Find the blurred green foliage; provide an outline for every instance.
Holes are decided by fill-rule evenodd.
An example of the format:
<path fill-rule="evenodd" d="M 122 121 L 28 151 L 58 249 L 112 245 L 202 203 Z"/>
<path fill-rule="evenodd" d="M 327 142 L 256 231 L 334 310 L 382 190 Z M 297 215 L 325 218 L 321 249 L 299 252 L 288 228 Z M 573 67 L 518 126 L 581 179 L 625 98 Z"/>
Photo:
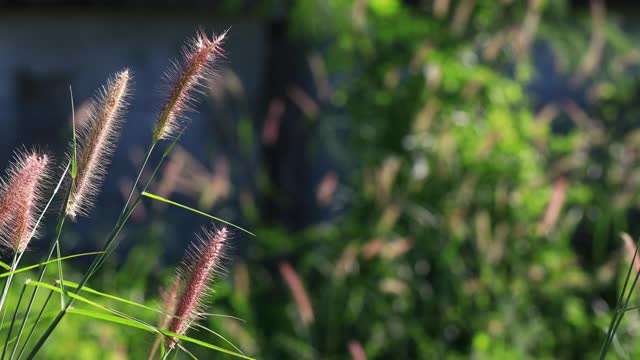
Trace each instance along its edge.
<path fill-rule="evenodd" d="M 637 55 L 630 38 L 594 3 L 591 11 L 577 12 L 565 2 L 433 1 L 410 7 L 399 1 L 333 1 L 300 1 L 295 10 L 293 36 L 305 40 L 311 34 L 325 50 L 328 66 L 336 85 L 328 107 L 349 112 L 350 139 L 343 164 L 348 170 L 348 209 L 334 222 L 291 235 L 284 231 L 262 230 L 248 262 L 251 311 L 243 315 L 256 323 L 247 327 L 255 335 L 260 358 L 349 358 L 348 342 L 359 341 L 369 358 L 577 358 L 597 354 L 608 315 L 604 301 L 613 301 L 620 231 L 633 231 L 628 222 L 638 204 L 636 159 L 638 143 L 633 121 Z M 316 315 L 312 324 L 300 320 L 294 300 L 282 303 L 287 291 L 273 265 L 263 258 L 291 261 L 302 279 Z M 566 90 L 562 98 L 536 99 L 532 87 L 551 78 Z M 547 50 L 554 61 L 553 73 L 539 74 L 534 54 Z M 616 350 L 635 354 L 631 338 Z M 334 121 L 329 113 L 315 121 Z"/>

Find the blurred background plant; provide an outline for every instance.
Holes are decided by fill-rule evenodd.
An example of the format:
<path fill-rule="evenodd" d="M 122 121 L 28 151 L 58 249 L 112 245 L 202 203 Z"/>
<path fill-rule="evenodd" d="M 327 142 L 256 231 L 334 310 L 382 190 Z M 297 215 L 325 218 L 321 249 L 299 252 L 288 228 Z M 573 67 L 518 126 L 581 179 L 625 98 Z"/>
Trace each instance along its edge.
<path fill-rule="evenodd" d="M 211 85 L 198 140 L 188 140 L 172 156 L 152 190 L 163 197 L 182 199 L 206 211 L 237 221 L 257 234 L 255 239 L 237 235 L 228 279 L 217 282 L 210 313 L 240 317 L 244 322 L 223 316 L 210 316 L 208 324 L 249 354 L 263 359 L 466 358 L 596 358 L 627 263 L 621 255 L 621 231 L 637 237 L 640 134 L 637 127 L 640 52 L 632 17 L 622 1 L 607 9 L 604 1 L 364 0 L 304 0 L 292 4 L 277 1 L 219 6 L 220 13 L 232 16 L 247 10 L 259 18 L 271 18 L 264 84 L 265 91 L 256 102 L 255 89 L 233 65 L 233 30 L 230 34 L 230 66 L 219 69 L 219 79 Z M 90 286 L 161 307 L 158 288 L 171 283 L 170 264 L 176 262 L 174 239 L 188 232 L 171 228 L 167 219 L 181 224 L 183 214 L 156 203 L 136 213 L 136 221 L 152 225 L 130 229 L 127 245 Z M 149 352 L 132 332 L 68 318 L 52 339 L 46 358 L 144 358 Z M 630 359 L 640 355 L 638 313 L 626 314 L 610 355 Z M 69 244 L 79 244 L 76 234 L 68 233 Z M 135 162 L 140 160 L 134 148 L 127 156 Z"/>

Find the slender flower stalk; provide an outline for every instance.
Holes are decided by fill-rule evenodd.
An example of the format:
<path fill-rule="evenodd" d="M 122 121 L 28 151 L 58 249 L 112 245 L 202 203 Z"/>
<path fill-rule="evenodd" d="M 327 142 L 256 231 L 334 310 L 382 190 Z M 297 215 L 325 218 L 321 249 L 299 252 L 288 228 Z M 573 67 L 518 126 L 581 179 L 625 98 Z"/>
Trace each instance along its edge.
<path fill-rule="evenodd" d="M 200 31 L 190 43 L 182 49 L 182 61 L 175 64 L 175 68 L 165 75 L 170 85 L 170 91 L 158 117 L 153 135 L 153 143 L 157 142 L 161 139 L 171 138 L 181 131 L 185 113 L 191 109 L 194 102 L 193 94 L 202 82 L 212 77 L 216 60 L 223 55 L 222 44 L 227 32 L 225 32 L 218 36 L 214 36 L 210 39 L 204 32 Z"/>
<path fill-rule="evenodd" d="M 43 192 L 47 182 L 48 174 L 49 157 L 45 154 L 41 154 L 35 151 L 17 154 L 14 164 L 9 168 L 7 180 L 0 185 L 0 244 L 19 254 L 23 253 L 32 237 L 37 235 L 38 218 L 42 210 Z"/>
<path fill-rule="evenodd" d="M 204 236 L 198 238 L 200 244 L 191 247 L 180 271 L 181 282 L 185 283 L 184 289 L 176 307 L 175 317 L 171 320 L 169 331 L 177 334 L 182 335 L 186 332 L 193 322 L 197 321 L 200 316 L 203 305 L 203 301 L 210 292 L 209 285 L 215 273 L 221 269 L 221 264 L 224 254 L 225 243 L 227 242 L 228 230 L 224 227 L 219 230 L 205 231 Z M 170 338 L 167 343 L 169 350 L 172 350 L 178 342 L 178 338 Z"/>
<path fill-rule="evenodd" d="M 85 126 L 80 130 L 79 139 L 78 166 L 78 174 L 73 184 L 73 188 L 68 201 L 66 212 L 71 218 L 81 215 L 85 215 L 90 211 L 96 197 L 110 161 L 123 119 L 123 114 L 127 105 L 127 99 L 129 92 L 129 84 L 130 76 L 129 71 L 125 69 L 109 79 L 92 104 Z"/>

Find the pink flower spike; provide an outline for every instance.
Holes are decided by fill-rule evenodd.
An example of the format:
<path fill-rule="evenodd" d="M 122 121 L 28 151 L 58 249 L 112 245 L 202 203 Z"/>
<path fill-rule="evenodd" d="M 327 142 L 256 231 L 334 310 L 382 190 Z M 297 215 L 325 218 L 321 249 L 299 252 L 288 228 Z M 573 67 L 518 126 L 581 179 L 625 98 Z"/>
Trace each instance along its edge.
<path fill-rule="evenodd" d="M 217 231 L 205 231 L 204 236 L 199 238 L 200 245 L 191 246 L 180 272 L 181 282 L 186 283 L 183 292 L 176 306 L 175 317 L 173 318 L 169 327 L 169 331 L 182 335 L 187 331 L 191 324 L 199 319 L 204 300 L 210 292 L 210 283 L 217 270 L 221 270 L 221 263 L 224 257 L 225 244 L 227 241 L 228 232 L 224 227 Z M 172 338 L 168 340 L 168 348 L 173 349 L 177 343 L 178 338 Z"/>
<path fill-rule="evenodd" d="M 66 212 L 72 219 L 80 215 L 86 215 L 91 209 L 98 193 L 109 164 L 119 133 L 120 126 L 123 120 L 123 114 L 127 105 L 127 99 L 129 92 L 130 73 L 126 68 L 109 80 L 92 104 L 85 125 L 81 129 L 79 134 L 78 165 L 78 172 L 67 206 Z"/>
<path fill-rule="evenodd" d="M 185 46 L 182 50 L 182 61 L 175 64 L 175 68 L 170 71 L 166 76 L 170 85 L 170 89 L 166 100 L 158 116 L 153 135 L 154 142 L 164 139 L 172 138 L 181 130 L 185 112 L 192 110 L 194 99 L 192 94 L 203 81 L 212 77 L 216 60 L 224 54 L 221 46 L 226 35 L 226 31 L 218 36 L 214 36 L 210 39 L 203 31 L 199 31 L 189 45 Z"/>
<path fill-rule="evenodd" d="M 8 170 L 8 178 L 0 184 L 0 244 L 18 253 L 24 252 L 33 235 L 37 237 L 37 220 L 42 210 L 43 193 L 48 177 L 49 156 L 33 151 L 28 153 L 20 153 L 16 155 L 15 160 Z"/>

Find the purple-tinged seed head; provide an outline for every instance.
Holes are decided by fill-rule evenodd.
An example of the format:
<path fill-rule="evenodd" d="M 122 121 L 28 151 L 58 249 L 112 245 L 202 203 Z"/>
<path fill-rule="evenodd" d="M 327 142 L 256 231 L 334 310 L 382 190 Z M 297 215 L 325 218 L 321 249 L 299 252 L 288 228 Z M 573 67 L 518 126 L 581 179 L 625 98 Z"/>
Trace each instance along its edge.
<path fill-rule="evenodd" d="M 9 248 L 18 253 L 24 252 L 31 238 L 38 235 L 36 227 L 38 218 L 42 210 L 43 193 L 47 183 L 49 158 L 46 154 L 42 154 L 35 151 L 16 154 L 14 162 L 10 167 L 8 171 L 7 179 L 0 184 L 0 244 Z"/>
<path fill-rule="evenodd" d="M 199 319 L 204 300 L 210 292 L 210 282 L 217 271 L 221 270 L 225 247 L 227 241 L 228 231 L 224 226 L 223 229 L 206 231 L 202 237 L 199 237 L 199 245 L 193 245 L 188 253 L 187 257 L 180 272 L 181 282 L 185 283 L 183 292 L 176 306 L 175 316 L 172 320 L 169 327 L 169 331 L 182 335 L 186 332 L 192 323 Z M 172 338 L 168 340 L 168 348 L 173 349 L 177 343 L 178 339 Z"/>
<path fill-rule="evenodd" d="M 174 68 L 167 73 L 166 77 L 170 86 L 167 98 L 158 116 L 153 135 L 153 142 L 174 137 L 181 129 L 185 113 L 191 110 L 195 100 L 193 94 L 203 81 L 212 77 L 217 59 L 223 55 L 222 44 L 227 32 L 217 36 L 208 37 L 203 31 L 199 31 L 191 42 L 182 49 L 182 61 L 174 64 Z"/>

